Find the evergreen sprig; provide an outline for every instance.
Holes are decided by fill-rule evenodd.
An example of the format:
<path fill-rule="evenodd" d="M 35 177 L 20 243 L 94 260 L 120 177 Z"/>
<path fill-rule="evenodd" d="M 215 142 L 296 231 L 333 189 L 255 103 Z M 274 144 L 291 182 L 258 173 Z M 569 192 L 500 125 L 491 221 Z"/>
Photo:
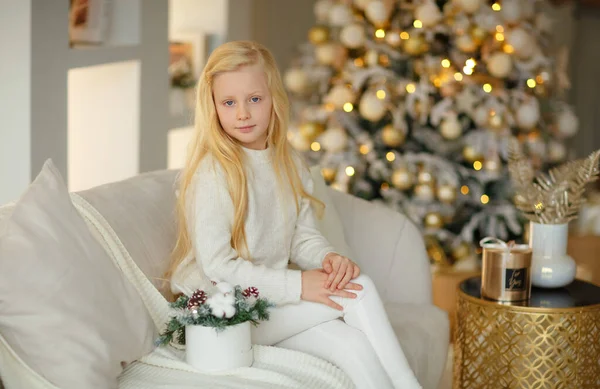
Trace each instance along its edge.
<path fill-rule="evenodd" d="M 230 318 L 217 317 L 212 314 L 210 308 L 207 303 L 202 304 L 195 308 L 196 313 L 192 310 L 187 308 L 189 296 L 183 295 L 169 305 L 173 313 L 165 329 L 160 335 L 156 342 L 156 346 L 169 344 L 174 338 L 180 344 L 185 344 L 185 327 L 188 325 L 198 325 L 208 327 L 213 327 L 218 332 L 222 331 L 229 327 L 249 321 L 254 325 L 258 325 L 260 321 L 264 321 L 269 319 L 269 309 L 275 305 L 264 298 L 245 297 L 243 291 L 239 285 L 234 287 L 235 304 L 236 314 Z"/>

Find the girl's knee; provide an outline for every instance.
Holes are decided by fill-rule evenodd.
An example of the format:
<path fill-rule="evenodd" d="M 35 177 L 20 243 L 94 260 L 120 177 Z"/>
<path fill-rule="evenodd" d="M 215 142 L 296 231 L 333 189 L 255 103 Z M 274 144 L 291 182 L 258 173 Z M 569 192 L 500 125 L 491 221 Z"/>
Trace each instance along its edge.
<path fill-rule="evenodd" d="M 357 294 L 357 299 L 361 299 L 364 295 L 376 292 L 376 288 L 374 283 L 368 275 L 362 274 L 350 282 L 358 284 L 362 286 L 362 290 L 358 291 L 352 291 Z"/>

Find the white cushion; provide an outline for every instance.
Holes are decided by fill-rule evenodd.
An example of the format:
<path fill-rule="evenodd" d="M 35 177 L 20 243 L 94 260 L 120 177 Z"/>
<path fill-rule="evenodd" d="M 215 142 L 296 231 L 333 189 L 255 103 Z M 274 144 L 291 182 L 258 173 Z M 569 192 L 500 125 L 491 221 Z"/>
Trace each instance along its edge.
<path fill-rule="evenodd" d="M 332 199 L 328 193 L 327 186 L 322 176 L 320 166 L 313 166 L 310 170 L 314 185 L 313 195 L 325 204 L 325 211 L 322 217 L 317 219 L 317 226 L 319 230 L 323 235 L 336 250 L 340 254 L 350 258 L 354 258 L 352 251 L 346 241 L 344 234 L 343 226 Z"/>
<path fill-rule="evenodd" d="M 122 275 L 99 243 L 93 238 L 84 221 L 73 206 L 61 176 L 49 159 L 39 174 L 0 225 L 0 332 L 10 346 L 26 365 L 61 389 L 102 388 L 117 388 L 117 377 L 122 371 L 121 362 L 131 362 L 152 350 L 155 333 L 154 326 L 137 292 Z"/>

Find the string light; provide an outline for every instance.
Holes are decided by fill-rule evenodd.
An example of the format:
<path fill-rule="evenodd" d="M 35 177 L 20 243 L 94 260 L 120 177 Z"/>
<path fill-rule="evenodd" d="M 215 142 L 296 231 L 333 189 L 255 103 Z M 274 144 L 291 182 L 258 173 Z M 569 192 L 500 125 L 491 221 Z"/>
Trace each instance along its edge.
<path fill-rule="evenodd" d="M 434 86 L 438 88 L 441 87 L 442 81 L 439 77 L 435 77 L 437 78 L 434 78 L 433 82 Z"/>
<path fill-rule="evenodd" d="M 463 80 L 463 75 L 460 73 L 458 72 L 454 74 L 454 76 L 455 80 L 460 82 L 461 81 Z"/>
<path fill-rule="evenodd" d="M 315 152 L 320 150 L 321 148 L 321 147 L 320 143 L 316 142 L 313 142 L 311 145 L 311 150 L 315 151 Z"/>
<path fill-rule="evenodd" d="M 473 72 L 473 68 L 467 66 L 466 65 L 463 69 L 464 74 L 469 75 L 471 75 Z"/>
<path fill-rule="evenodd" d="M 416 88 L 414 84 L 412 83 L 410 83 L 406 85 L 406 91 L 409 93 L 414 93 L 416 90 Z"/>
<path fill-rule="evenodd" d="M 514 53 L 514 47 L 509 44 L 505 44 L 503 47 L 503 51 L 508 54 L 510 54 Z"/>
<path fill-rule="evenodd" d="M 528 79 L 527 82 L 527 86 L 530 88 L 534 88 L 536 85 L 536 81 L 533 79 Z"/>
<path fill-rule="evenodd" d="M 368 146 L 364 144 L 359 147 L 359 152 L 364 155 L 368 154 L 370 150 Z"/>
<path fill-rule="evenodd" d="M 443 59 L 441 62 L 442 67 L 447 68 L 449 68 L 451 64 L 449 60 L 447 59 Z"/>
<path fill-rule="evenodd" d="M 471 58 L 467 60 L 465 64 L 466 64 L 467 67 L 474 68 L 476 65 L 476 61 L 472 58 Z"/>
<path fill-rule="evenodd" d="M 403 40 L 408 40 L 410 37 L 409 33 L 405 31 L 404 31 L 400 33 L 400 38 Z"/>
<path fill-rule="evenodd" d="M 477 171 L 481 170 L 482 168 L 482 162 L 480 161 L 475 161 L 473 164 L 473 168 Z"/>
<path fill-rule="evenodd" d="M 384 38 L 385 36 L 385 31 L 382 29 L 377 29 L 375 33 L 375 36 L 378 38 Z"/>
<path fill-rule="evenodd" d="M 483 194 L 480 199 L 482 204 L 487 204 L 489 201 L 489 196 L 485 194 Z"/>
<path fill-rule="evenodd" d="M 537 76 L 536 76 L 535 80 L 538 84 L 542 84 L 544 81 L 543 77 L 541 76 L 543 75 L 539 75 Z"/>
<path fill-rule="evenodd" d="M 497 25 L 496 27 L 496 31 L 500 33 L 503 33 L 504 31 L 504 29 L 502 25 Z"/>
<path fill-rule="evenodd" d="M 502 8 L 500 4 L 499 3 L 496 3 L 492 4 L 492 9 L 495 11 L 500 11 Z"/>
<path fill-rule="evenodd" d="M 355 66 L 359 67 L 363 67 L 364 65 L 364 60 L 361 58 L 356 58 L 354 61 Z"/>
<path fill-rule="evenodd" d="M 389 184 L 385 182 L 381 184 L 381 188 L 382 190 L 386 190 L 389 189 Z"/>
<path fill-rule="evenodd" d="M 489 93 L 492 91 L 492 87 L 491 84 L 487 83 L 483 85 L 483 88 L 484 92 Z"/>
<path fill-rule="evenodd" d="M 343 110 L 346 112 L 351 112 L 353 109 L 354 108 L 352 103 L 351 103 L 348 102 L 343 105 Z"/>
<path fill-rule="evenodd" d="M 355 172 L 355 169 L 351 166 L 347 166 L 345 170 L 346 175 L 349 176 L 354 176 Z"/>
<path fill-rule="evenodd" d="M 420 29 L 418 28 L 422 28 L 422 26 L 423 26 L 421 21 L 417 19 L 417 20 L 414 21 L 413 24 L 414 27 Z"/>
<path fill-rule="evenodd" d="M 396 158 L 395 153 L 391 151 L 386 154 L 386 158 L 389 162 L 393 162 Z"/>
<path fill-rule="evenodd" d="M 504 41 L 504 34 L 499 32 L 498 31 L 495 35 L 496 40 L 501 42 Z"/>
<path fill-rule="evenodd" d="M 469 189 L 468 186 L 464 185 L 463 185 L 460 190 L 463 195 L 467 195 L 469 193 Z"/>
<path fill-rule="evenodd" d="M 376 92 L 376 94 L 377 98 L 381 100 L 385 99 L 386 95 L 386 92 L 383 90 L 381 89 Z"/>

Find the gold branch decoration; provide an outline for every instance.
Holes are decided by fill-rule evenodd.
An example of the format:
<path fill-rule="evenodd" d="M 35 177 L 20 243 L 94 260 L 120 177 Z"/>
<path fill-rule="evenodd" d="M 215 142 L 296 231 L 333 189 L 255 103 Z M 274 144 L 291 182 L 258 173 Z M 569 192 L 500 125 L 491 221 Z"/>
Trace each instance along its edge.
<path fill-rule="evenodd" d="M 532 167 L 531 163 L 523 153 L 517 139 L 512 137 L 509 144 L 508 166 L 511 179 L 516 191 L 515 204 L 528 220 L 543 224 L 560 224 L 567 223 L 576 218 L 581 206 L 585 201 L 583 195 L 587 184 L 596 180 L 599 173 L 600 150 L 593 152 L 586 158 L 567 162 L 551 170 L 547 173 L 540 173 L 536 175 Z"/>

